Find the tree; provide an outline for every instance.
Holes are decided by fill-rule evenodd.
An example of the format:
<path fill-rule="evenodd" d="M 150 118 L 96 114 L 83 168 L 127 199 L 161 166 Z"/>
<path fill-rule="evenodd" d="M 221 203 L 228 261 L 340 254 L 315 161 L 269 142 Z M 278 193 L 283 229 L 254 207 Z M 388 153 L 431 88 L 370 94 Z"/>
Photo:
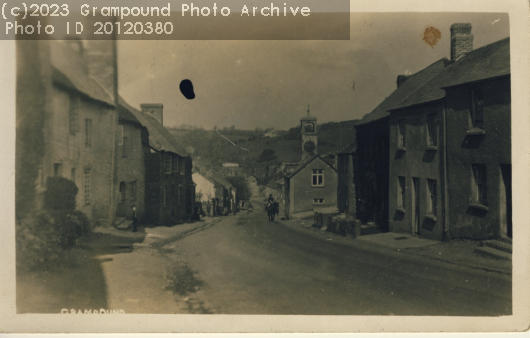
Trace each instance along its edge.
<path fill-rule="evenodd" d="M 236 203 L 239 203 L 239 201 L 246 201 L 250 200 L 251 196 L 251 192 L 247 181 L 243 176 L 229 176 L 224 178 L 235 187 L 236 191 Z"/>
<path fill-rule="evenodd" d="M 258 158 L 257 162 L 260 163 L 265 163 L 266 167 L 266 180 L 268 179 L 269 175 L 269 169 L 272 162 L 276 161 L 277 158 L 274 150 L 270 149 L 266 148 L 268 149 L 264 149 L 260 156 Z"/>

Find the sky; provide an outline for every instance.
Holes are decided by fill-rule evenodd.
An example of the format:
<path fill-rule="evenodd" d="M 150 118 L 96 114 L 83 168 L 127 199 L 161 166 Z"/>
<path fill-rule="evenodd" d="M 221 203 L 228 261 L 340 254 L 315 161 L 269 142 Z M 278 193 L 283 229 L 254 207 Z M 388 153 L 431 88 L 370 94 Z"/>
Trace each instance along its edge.
<path fill-rule="evenodd" d="M 495 13 L 351 13 L 349 41 L 215 41 L 118 41 L 119 86 L 121 95 L 137 109 L 141 103 L 164 103 L 164 126 L 169 127 L 183 124 L 200 126 L 208 129 L 234 126 L 239 129 L 272 128 L 284 130 L 297 125 L 310 104 L 310 113 L 318 118 L 319 123 L 359 119 L 372 110 L 396 88 L 397 75 L 415 73 L 443 57 L 450 58 L 450 26 L 454 23 L 471 23 L 475 49 L 509 36 L 508 14 Z M 196 98 L 188 101 L 178 90 L 182 79 L 189 79 L 193 82 Z M 442 33 L 439 42 L 432 47 L 423 41 L 424 30 L 432 26 Z"/>

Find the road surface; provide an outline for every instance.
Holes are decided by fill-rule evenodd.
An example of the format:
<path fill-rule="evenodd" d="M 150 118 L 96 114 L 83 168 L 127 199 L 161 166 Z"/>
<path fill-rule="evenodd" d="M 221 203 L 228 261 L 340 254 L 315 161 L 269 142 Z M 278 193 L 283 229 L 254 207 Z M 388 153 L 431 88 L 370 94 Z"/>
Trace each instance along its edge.
<path fill-rule="evenodd" d="M 257 207 L 253 213 L 225 217 L 214 225 L 192 233 L 164 245 L 165 255 L 173 258 L 177 265 L 185 264 L 193 276 L 187 279 L 199 293 L 188 293 L 189 297 L 200 299 L 201 306 L 193 308 L 195 313 L 252 314 L 358 315 L 427 315 L 492 316 L 511 314 L 511 276 L 474 269 L 460 267 L 418 256 L 408 255 L 383 248 L 376 248 L 360 241 L 351 241 L 353 245 L 345 245 L 305 229 L 297 230 L 278 221 L 274 224 L 268 223 L 266 213 Z"/>

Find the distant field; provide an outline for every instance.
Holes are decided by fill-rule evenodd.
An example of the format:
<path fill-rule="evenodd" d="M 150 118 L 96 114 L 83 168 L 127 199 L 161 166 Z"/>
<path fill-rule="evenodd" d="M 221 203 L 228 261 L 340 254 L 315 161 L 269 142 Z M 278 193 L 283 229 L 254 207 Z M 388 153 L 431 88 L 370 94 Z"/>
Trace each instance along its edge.
<path fill-rule="evenodd" d="M 192 158 L 199 159 L 201 163 L 211 163 L 214 167 L 226 162 L 237 162 L 248 172 L 260 165 L 256 161 L 264 149 L 273 149 L 277 158 L 277 162 L 300 162 L 302 150 L 300 128 L 292 128 L 279 137 L 268 138 L 249 130 L 242 131 L 236 130 L 229 133 L 225 131 L 197 130 L 169 129 L 170 133 L 174 136 L 177 141 L 188 149 L 193 148 Z M 319 154 L 324 155 L 335 153 L 355 141 L 355 126 L 358 120 L 340 122 L 333 122 L 320 125 L 318 130 L 319 136 Z M 226 140 L 223 136 L 235 143 L 235 145 Z"/>

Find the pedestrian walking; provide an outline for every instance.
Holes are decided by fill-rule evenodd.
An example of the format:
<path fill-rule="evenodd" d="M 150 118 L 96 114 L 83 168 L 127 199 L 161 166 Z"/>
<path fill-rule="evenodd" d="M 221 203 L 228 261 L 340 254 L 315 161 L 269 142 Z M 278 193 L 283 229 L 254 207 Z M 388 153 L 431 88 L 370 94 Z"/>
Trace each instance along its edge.
<path fill-rule="evenodd" d="M 211 207 L 210 203 L 208 200 L 207 207 L 207 211 L 208 217 L 210 217 Z"/>

